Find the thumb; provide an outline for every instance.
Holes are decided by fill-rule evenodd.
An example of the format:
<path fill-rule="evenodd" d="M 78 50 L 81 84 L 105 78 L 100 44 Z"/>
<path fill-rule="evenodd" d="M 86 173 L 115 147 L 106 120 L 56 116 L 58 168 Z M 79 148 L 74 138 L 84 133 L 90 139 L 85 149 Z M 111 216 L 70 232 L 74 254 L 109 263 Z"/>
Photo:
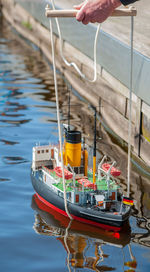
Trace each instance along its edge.
<path fill-rule="evenodd" d="M 74 5 L 73 8 L 79 10 L 81 9 L 84 3 L 82 3 L 78 5 Z"/>

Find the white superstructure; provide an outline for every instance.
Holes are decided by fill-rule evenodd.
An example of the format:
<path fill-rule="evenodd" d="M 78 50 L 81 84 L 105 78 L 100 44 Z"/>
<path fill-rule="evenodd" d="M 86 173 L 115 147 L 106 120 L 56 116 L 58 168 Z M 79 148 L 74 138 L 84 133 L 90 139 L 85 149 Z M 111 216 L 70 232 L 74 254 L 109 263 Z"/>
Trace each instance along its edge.
<path fill-rule="evenodd" d="M 43 146 L 34 146 L 32 152 L 32 169 L 35 170 L 38 168 L 43 166 L 44 165 L 46 166 L 50 164 L 54 164 L 58 165 L 60 164 L 59 151 L 57 147 L 55 146 L 49 145 L 45 145 Z"/>

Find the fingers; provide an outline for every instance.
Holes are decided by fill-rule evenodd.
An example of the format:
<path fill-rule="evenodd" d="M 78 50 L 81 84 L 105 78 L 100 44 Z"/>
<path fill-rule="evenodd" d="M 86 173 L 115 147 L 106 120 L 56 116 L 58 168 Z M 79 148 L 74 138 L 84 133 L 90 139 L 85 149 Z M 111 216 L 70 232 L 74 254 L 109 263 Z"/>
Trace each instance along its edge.
<path fill-rule="evenodd" d="M 79 10 L 79 11 L 76 16 L 77 21 L 81 22 L 86 25 L 87 24 L 90 22 L 90 19 L 88 15 L 87 16 L 87 12 L 85 12 L 87 6 L 87 2 L 89 1 L 86 0 L 85 1 L 78 5 L 75 5 L 74 8 L 78 10 Z"/>
<path fill-rule="evenodd" d="M 76 16 L 76 18 L 80 23 L 82 20 L 82 23 L 85 17 L 84 6 L 85 8 L 86 2 L 85 0 L 84 2 L 83 2 L 79 5 L 73 7 L 77 7 L 75 8 L 79 10 L 79 11 Z M 85 23 L 86 25 L 86 20 Z"/>
<path fill-rule="evenodd" d="M 79 22 L 83 21 L 83 20 L 85 16 L 84 12 L 83 11 L 79 11 L 76 16 L 76 18 Z"/>
<path fill-rule="evenodd" d="M 90 23 L 88 22 L 94 23 L 96 22 L 101 23 L 107 19 L 111 14 L 114 9 L 114 7 L 112 7 L 112 1 L 108 0 L 86 0 L 79 5 L 74 6 L 78 11 L 76 17 L 76 19 L 86 25 L 86 24 Z M 120 2 L 119 0 L 115 0 L 115 1 L 119 1 Z"/>
<path fill-rule="evenodd" d="M 84 17 L 82 21 L 83 24 L 86 25 L 90 22 L 89 19 L 90 18 Z"/>

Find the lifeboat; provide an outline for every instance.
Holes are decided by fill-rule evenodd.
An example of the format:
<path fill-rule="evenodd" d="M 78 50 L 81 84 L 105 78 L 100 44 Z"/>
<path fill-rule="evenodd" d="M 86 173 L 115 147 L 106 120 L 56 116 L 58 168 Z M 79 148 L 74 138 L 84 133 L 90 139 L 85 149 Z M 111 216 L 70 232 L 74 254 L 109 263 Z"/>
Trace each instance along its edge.
<path fill-rule="evenodd" d="M 112 176 L 116 177 L 119 176 L 120 176 L 121 172 L 121 171 L 114 167 L 112 167 L 111 172 L 110 172 Z M 102 163 L 102 168 L 106 173 L 108 171 L 111 166 L 109 163 L 105 163 L 103 165 Z"/>
<path fill-rule="evenodd" d="M 94 184 L 90 181 L 87 179 L 81 178 L 83 179 L 79 179 L 78 182 L 80 184 L 87 188 L 94 189 Z"/>
<path fill-rule="evenodd" d="M 66 180 L 72 179 L 73 178 L 73 174 L 71 172 L 64 168 L 64 175 Z M 54 170 L 57 176 L 62 178 L 62 168 L 60 167 L 55 167 Z"/>

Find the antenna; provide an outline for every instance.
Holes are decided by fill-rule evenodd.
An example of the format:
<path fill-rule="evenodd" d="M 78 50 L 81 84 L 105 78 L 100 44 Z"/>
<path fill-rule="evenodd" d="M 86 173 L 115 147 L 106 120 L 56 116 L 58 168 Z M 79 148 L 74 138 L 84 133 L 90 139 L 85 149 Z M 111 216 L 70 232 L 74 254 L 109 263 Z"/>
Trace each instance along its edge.
<path fill-rule="evenodd" d="M 96 181 L 96 118 L 97 114 L 96 107 L 91 106 L 94 111 L 94 137 L 93 152 L 93 182 L 95 185 Z"/>
<path fill-rule="evenodd" d="M 70 89 L 68 89 L 68 130 L 70 130 Z"/>

